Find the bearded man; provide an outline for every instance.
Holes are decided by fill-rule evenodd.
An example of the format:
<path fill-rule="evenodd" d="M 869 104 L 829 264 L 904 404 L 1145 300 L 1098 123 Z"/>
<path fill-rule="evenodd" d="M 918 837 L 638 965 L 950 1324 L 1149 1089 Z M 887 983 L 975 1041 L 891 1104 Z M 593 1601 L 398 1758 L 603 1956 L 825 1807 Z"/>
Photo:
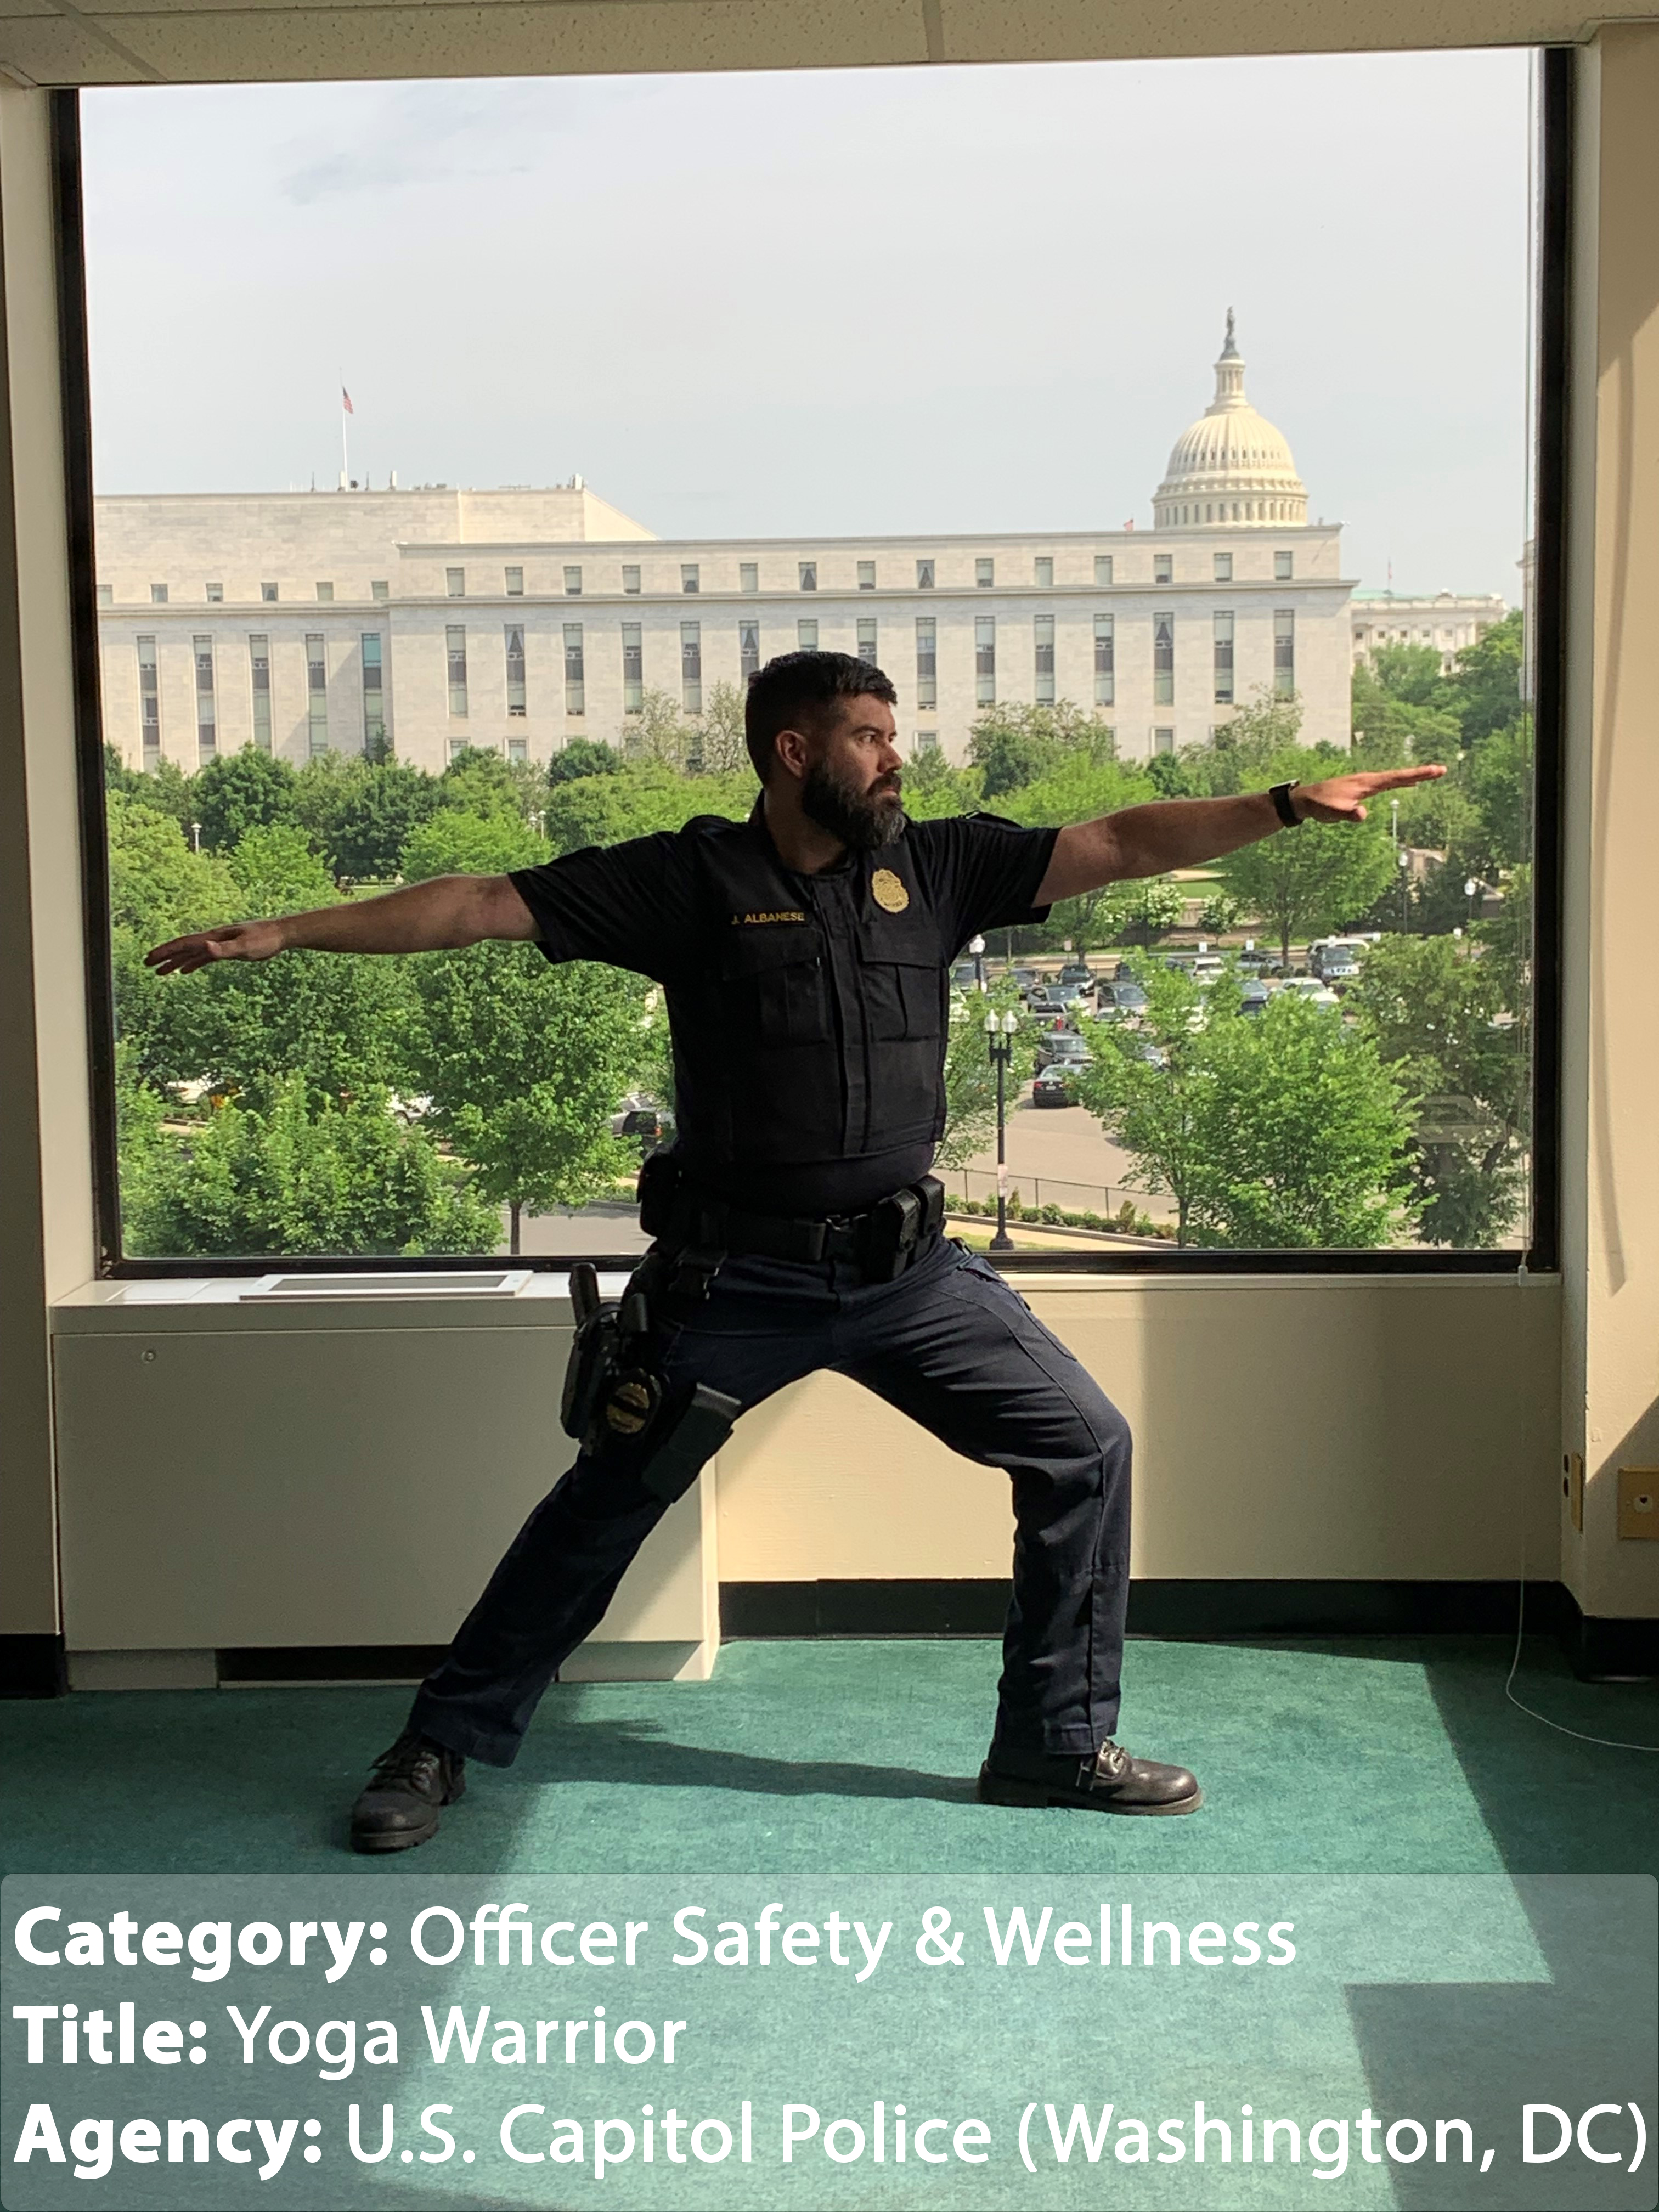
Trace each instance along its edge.
<path fill-rule="evenodd" d="M 1017 1533 L 997 1711 L 978 1790 L 989 1802 L 1166 1816 L 1196 1811 L 1202 1792 L 1186 1768 L 1132 1755 L 1115 1742 L 1128 1574 L 1131 1436 L 1098 1383 L 988 1262 L 941 1233 L 942 1188 L 928 1171 L 943 1127 L 951 963 L 975 933 L 1045 921 L 1053 902 L 1203 861 L 1301 823 L 1359 821 L 1375 793 L 1442 774 L 1437 768 L 1352 775 L 1236 797 L 1153 802 L 1060 830 L 1024 828 L 986 813 L 913 823 L 904 814 L 891 682 L 873 665 L 836 653 L 799 652 L 771 661 L 749 684 L 745 738 L 763 788 L 746 823 L 717 817 L 498 877 L 447 877 L 322 912 L 230 926 L 172 941 L 148 957 L 163 974 L 298 949 L 387 955 L 463 946 L 484 939 L 534 940 L 550 961 L 596 960 L 648 975 L 665 992 L 674 1048 L 677 1139 L 641 1178 L 642 1223 L 654 1240 L 617 1310 L 630 1324 L 625 1376 L 582 1427 L 580 1455 L 518 1534 L 352 1810 L 353 1847 L 389 1852 L 425 1842 L 463 1790 L 466 1759 L 508 1765 L 561 1662 L 599 1623 L 626 1568 L 672 1498 L 696 1476 L 698 1453 L 662 1442 L 684 1415 L 715 1406 L 726 1420 L 820 1368 L 850 1376 L 969 1459 L 1009 1473 Z"/>

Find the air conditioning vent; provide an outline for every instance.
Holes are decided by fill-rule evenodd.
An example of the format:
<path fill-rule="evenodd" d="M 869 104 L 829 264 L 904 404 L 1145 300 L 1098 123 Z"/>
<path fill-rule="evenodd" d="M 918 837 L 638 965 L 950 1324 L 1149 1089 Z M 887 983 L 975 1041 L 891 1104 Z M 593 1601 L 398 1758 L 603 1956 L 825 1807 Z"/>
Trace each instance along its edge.
<path fill-rule="evenodd" d="M 240 1293 L 240 1303 L 289 1302 L 366 1298 L 502 1297 L 515 1297 L 531 1280 L 531 1270 L 457 1271 L 450 1273 L 301 1273 L 259 1278 Z"/>

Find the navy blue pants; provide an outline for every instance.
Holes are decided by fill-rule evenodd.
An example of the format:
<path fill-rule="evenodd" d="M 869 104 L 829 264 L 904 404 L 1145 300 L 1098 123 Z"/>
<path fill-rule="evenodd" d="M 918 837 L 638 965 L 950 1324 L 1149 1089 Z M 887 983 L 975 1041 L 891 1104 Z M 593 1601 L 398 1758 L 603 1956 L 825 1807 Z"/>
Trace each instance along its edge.
<path fill-rule="evenodd" d="M 678 1321 L 659 1321 L 661 1368 L 668 1389 L 700 1381 L 751 1407 L 788 1383 L 823 1368 L 845 1374 L 916 1421 L 961 1455 L 1009 1472 L 1016 1523 L 1012 1598 L 1006 1622 L 994 1741 L 1007 1747 L 1081 1754 L 1092 1749 L 1116 1727 L 1128 1570 L 1131 1442 L 1127 1424 L 1085 1370 L 986 1261 L 939 1236 L 904 1275 L 891 1283 L 866 1284 L 850 1263 L 731 1259 L 714 1277 L 708 1300 Z M 441 1664 L 417 1692 L 410 1725 L 459 1753 L 504 1766 L 514 1759 L 538 1701 L 562 1661 L 600 1622 L 622 1576 L 665 1507 L 639 1480 L 644 1445 L 610 1437 L 576 1462 L 527 1519 Z"/>

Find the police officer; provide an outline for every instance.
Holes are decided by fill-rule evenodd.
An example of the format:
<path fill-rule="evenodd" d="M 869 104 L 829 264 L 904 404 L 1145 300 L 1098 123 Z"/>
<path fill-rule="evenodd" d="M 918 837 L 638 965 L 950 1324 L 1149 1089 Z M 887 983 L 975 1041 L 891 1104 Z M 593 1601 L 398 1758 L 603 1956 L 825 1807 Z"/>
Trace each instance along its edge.
<path fill-rule="evenodd" d="M 988 1263 L 939 1231 L 940 1187 L 927 1173 L 943 1125 L 949 967 L 964 941 L 993 927 L 1042 921 L 1054 900 L 1205 860 L 1303 821 L 1361 820 L 1373 793 L 1442 773 L 1437 769 L 1351 775 L 1237 797 L 1152 803 L 1062 830 L 1021 828 L 987 813 L 915 823 L 903 812 L 891 682 L 870 665 L 836 653 L 795 653 L 771 661 L 749 685 L 745 736 L 763 788 L 746 823 L 716 817 L 497 878 L 449 877 L 315 914 L 231 926 L 173 941 L 148 956 L 164 974 L 294 949 L 393 953 L 529 939 L 551 960 L 600 960 L 651 976 L 666 993 L 675 1054 L 677 1142 L 646 1181 L 642 1218 L 655 1239 L 641 1271 L 651 1386 L 672 1406 L 700 1384 L 735 1413 L 822 1367 L 850 1376 L 969 1458 L 1009 1472 L 1017 1525 L 995 1728 L 978 1783 L 986 1801 L 1163 1816 L 1195 1811 L 1202 1794 L 1185 1768 L 1133 1756 L 1115 1742 L 1128 1573 L 1130 1440 L 1127 1425 L 1088 1372 Z M 601 1424 L 514 1541 L 352 1811 L 354 1847 L 386 1852 L 424 1842 L 463 1791 L 465 1759 L 509 1765 L 558 1665 L 600 1622 L 624 1571 L 665 1505 L 652 1478 L 653 1435 Z"/>

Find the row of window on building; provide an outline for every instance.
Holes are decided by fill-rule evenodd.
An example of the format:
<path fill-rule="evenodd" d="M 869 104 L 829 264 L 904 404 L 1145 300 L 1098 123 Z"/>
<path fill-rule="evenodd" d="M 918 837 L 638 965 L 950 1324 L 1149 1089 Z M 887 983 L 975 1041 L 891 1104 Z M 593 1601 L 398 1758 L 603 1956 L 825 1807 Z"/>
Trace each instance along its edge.
<path fill-rule="evenodd" d="M 383 638 L 374 631 L 361 635 L 363 743 L 371 755 L 383 750 L 386 736 Z M 210 634 L 192 639 L 198 753 L 205 759 L 217 751 L 217 685 L 215 640 Z M 141 741 L 147 764 L 160 757 L 161 730 L 156 638 L 137 639 Z M 310 750 L 325 750 L 330 740 L 326 639 L 319 633 L 305 638 Z M 254 633 L 247 640 L 253 743 L 270 750 L 273 727 L 270 635 Z M 939 669 L 936 617 L 915 618 L 914 704 L 923 710 L 937 707 Z M 1217 610 L 1211 617 L 1213 699 L 1218 705 L 1235 704 L 1235 612 Z M 1176 617 L 1169 610 L 1152 616 L 1152 703 L 1172 704 L 1175 699 Z M 703 711 L 702 623 L 690 620 L 680 624 L 679 681 L 682 710 L 695 716 Z M 446 628 L 447 701 L 451 719 L 467 719 L 470 710 L 468 629 L 462 623 Z M 586 651 L 583 623 L 562 624 L 563 705 L 568 717 L 585 715 Z M 503 626 L 506 712 L 512 720 L 529 714 L 524 624 Z M 1101 611 L 1093 618 L 1093 704 L 1115 703 L 1115 617 Z M 998 696 L 997 617 L 981 616 L 975 620 L 974 670 L 975 704 L 994 704 Z M 642 711 L 645 689 L 643 624 L 620 624 L 623 712 Z M 1033 617 L 1033 698 L 1040 705 L 1056 700 L 1054 617 Z M 1273 688 L 1282 696 L 1293 692 L 1296 680 L 1294 610 L 1281 609 L 1273 617 Z M 761 667 L 760 623 L 744 621 L 738 623 L 740 678 L 744 682 Z M 878 663 L 878 623 L 872 617 L 857 622 L 857 657 Z M 819 623 L 805 617 L 796 624 L 798 650 L 817 650 Z"/>
<path fill-rule="evenodd" d="M 702 563 L 688 562 L 680 565 L 681 592 L 695 595 L 702 590 Z M 1174 553 L 1154 553 L 1152 584 L 1173 584 L 1176 580 Z M 1054 556 L 1035 556 L 1032 581 L 1036 589 L 1054 587 Z M 562 571 L 564 596 L 582 596 L 585 571 L 581 564 L 567 564 Z M 1212 581 L 1235 581 L 1232 553 L 1218 551 L 1212 556 Z M 756 596 L 760 591 L 758 563 L 738 564 L 738 592 Z M 511 598 L 526 594 L 523 566 L 507 566 L 503 569 L 503 594 Z M 463 566 L 446 569 L 446 592 L 448 598 L 467 597 L 467 571 Z M 818 562 L 799 561 L 797 589 L 806 592 L 818 589 Z M 915 589 L 936 589 L 936 561 L 930 558 L 915 561 Z M 621 590 L 625 596 L 641 593 L 641 568 L 634 564 L 621 565 Z M 995 560 L 988 557 L 975 560 L 975 586 L 988 589 L 996 587 Z M 1273 555 L 1273 580 L 1291 581 L 1295 574 L 1293 553 L 1281 550 Z M 1094 557 L 1095 586 L 1113 586 L 1115 556 L 1101 555 Z M 857 562 L 857 588 L 872 591 L 878 587 L 877 563 L 872 560 Z M 319 603 L 332 603 L 336 594 L 332 580 L 318 580 L 314 587 Z M 160 581 L 149 586 L 151 604 L 169 604 L 169 585 Z M 258 586 L 262 601 L 277 603 L 281 589 L 276 581 L 264 581 Z M 372 580 L 371 599 L 383 602 L 390 598 L 389 580 Z M 223 583 L 210 581 L 204 586 L 207 604 L 223 603 Z M 100 606 L 113 605 L 112 585 L 97 586 Z"/>

